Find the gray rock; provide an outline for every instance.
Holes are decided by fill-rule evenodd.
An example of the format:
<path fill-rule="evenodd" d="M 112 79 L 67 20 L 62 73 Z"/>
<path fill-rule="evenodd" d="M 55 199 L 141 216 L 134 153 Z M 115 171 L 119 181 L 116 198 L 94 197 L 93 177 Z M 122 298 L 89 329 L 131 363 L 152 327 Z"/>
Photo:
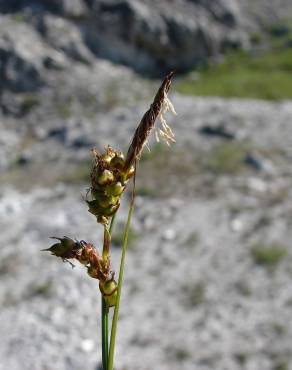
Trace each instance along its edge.
<path fill-rule="evenodd" d="M 200 6 L 206 9 L 211 15 L 214 19 L 230 27 L 236 26 L 239 20 L 242 16 L 239 4 L 236 0 L 220 0 L 216 1 L 210 0 L 187 0 L 190 2 Z"/>
<path fill-rule="evenodd" d="M 40 29 L 42 34 L 49 45 L 58 50 L 65 53 L 69 57 L 77 61 L 85 63 L 91 63 L 93 60 L 93 56 L 88 49 L 84 43 L 80 32 L 79 28 L 75 26 L 72 22 L 70 22 L 65 19 L 58 16 L 54 16 L 49 14 L 44 14 L 46 15 L 40 17 L 38 24 L 38 29 Z"/>
<path fill-rule="evenodd" d="M 44 44 L 42 40 L 36 32 L 24 22 L 15 22 L 6 16 L 0 16 L 1 25 L 0 34 L 0 73 L 2 82 L 1 89 L 6 88 L 15 91 L 32 91 L 38 89 L 44 84 L 45 80 L 43 72 L 44 68 L 44 62 L 48 56 L 57 64 L 63 64 L 63 59 L 61 55 Z"/>
<path fill-rule="evenodd" d="M 67 17 L 74 18 L 81 18 L 86 16 L 88 10 L 84 1 L 82 0 L 63 0 L 59 1 L 59 0 L 57 2 L 60 8 L 61 12 L 61 14 Z"/>
<path fill-rule="evenodd" d="M 94 23 L 89 25 L 85 31 L 87 43 L 97 55 L 109 58 L 117 62 L 129 65 L 139 71 L 155 72 L 173 69 L 184 71 L 204 61 L 210 56 L 216 54 L 229 46 L 236 47 L 248 46 L 247 34 L 242 26 L 244 17 L 236 1 L 204 1 L 194 2 L 186 0 L 181 2 L 173 3 L 170 7 L 166 1 L 156 2 L 149 1 L 145 2 L 139 2 L 127 0 L 119 1 L 97 1 L 94 10 Z"/>
<path fill-rule="evenodd" d="M 197 65 L 206 62 L 210 57 L 217 58 L 228 49 L 250 48 L 249 35 L 260 30 L 267 22 L 277 20 L 282 15 L 292 14 L 292 7 L 288 0 L 259 0 L 243 2 L 236 0 L 171 0 L 154 1 L 114 0 L 15 0 L 6 5 L 0 3 L 0 12 L 17 12 L 16 17 L 23 17 L 39 30 L 50 45 L 72 59 L 86 63 L 93 63 L 93 55 L 130 66 L 137 71 L 154 75 L 162 74 L 167 70 L 187 71 Z M 16 58 L 13 62 L 10 55 L 10 63 L 5 69 L 10 70 L 20 69 L 25 72 L 25 81 L 31 81 L 32 89 L 39 78 L 39 69 Z M 57 70 L 63 63 L 49 52 L 45 60 L 45 66 L 49 69 Z M 11 75 L 10 80 L 18 78 Z M 7 74 L 13 75 L 12 71 Z"/>
<path fill-rule="evenodd" d="M 40 73 L 40 66 L 35 61 L 31 59 L 29 55 L 25 55 L 25 50 L 21 48 L 26 48 L 25 43 L 16 46 L 14 42 L 16 40 L 12 40 L 5 29 L 5 34 L 2 33 L 0 41 L 0 73 L 2 77 L 2 87 L 8 88 L 17 91 L 28 91 L 33 90 L 41 86 L 43 82 Z M 22 41 L 28 41 L 26 39 Z M 21 34 L 23 30 L 19 33 Z"/>
<path fill-rule="evenodd" d="M 67 17 L 78 18 L 85 16 L 87 13 L 87 7 L 84 1 L 80 0 L 11 0 L 8 2 L 4 0 L 0 0 L 0 11 L 5 13 L 10 12 L 16 12 L 20 11 L 24 9 L 29 9 L 35 12 L 42 11 L 51 11 L 49 12 L 60 14 Z"/>

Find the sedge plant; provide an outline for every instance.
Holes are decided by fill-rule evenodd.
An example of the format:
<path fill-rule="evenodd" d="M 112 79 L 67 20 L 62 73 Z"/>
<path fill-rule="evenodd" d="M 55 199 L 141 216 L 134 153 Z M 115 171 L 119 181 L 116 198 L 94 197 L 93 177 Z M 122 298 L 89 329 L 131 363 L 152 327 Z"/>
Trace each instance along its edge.
<path fill-rule="evenodd" d="M 116 337 L 123 280 L 125 261 L 130 225 L 134 207 L 135 191 L 135 180 L 137 163 L 152 130 L 154 130 L 157 142 L 161 139 L 168 144 L 175 142 L 174 135 L 171 129 L 164 119 L 164 114 L 169 110 L 175 114 L 173 106 L 167 96 L 171 83 L 173 72 L 170 72 L 164 79 L 150 107 L 141 120 L 135 132 L 126 155 L 119 151 L 107 146 L 102 154 L 96 149 L 92 149 L 93 159 L 93 164 L 91 172 L 91 185 L 85 199 L 89 212 L 95 216 L 97 222 L 103 229 L 103 244 L 101 252 L 91 243 L 84 240 L 74 240 L 66 236 L 61 238 L 52 237 L 58 241 L 46 250 L 65 261 L 77 260 L 84 265 L 88 275 L 99 282 L 99 290 L 101 294 L 101 318 L 102 370 L 113 370 Z M 110 259 L 111 235 L 116 215 L 120 205 L 121 198 L 131 178 L 135 179 L 124 232 L 118 278 L 112 268 Z M 109 311 L 114 309 L 110 328 Z M 155 127 L 156 118 L 160 118 L 160 127 Z"/>

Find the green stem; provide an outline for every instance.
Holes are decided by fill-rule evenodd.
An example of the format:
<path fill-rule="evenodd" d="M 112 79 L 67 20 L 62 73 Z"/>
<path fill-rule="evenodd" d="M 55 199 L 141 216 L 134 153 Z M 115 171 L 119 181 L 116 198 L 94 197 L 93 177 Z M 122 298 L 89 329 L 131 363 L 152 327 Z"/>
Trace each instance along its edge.
<path fill-rule="evenodd" d="M 112 217 L 109 230 L 110 236 L 112 234 L 112 230 L 115 222 L 116 212 Z"/>
<path fill-rule="evenodd" d="M 124 270 L 126 250 L 127 250 L 128 238 L 131 220 L 133 210 L 134 206 L 134 197 L 133 197 L 129 208 L 127 221 L 124 233 L 123 241 L 121 258 L 119 274 L 117 294 L 117 299 L 114 311 L 112 322 L 109 355 L 108 366 L 108 370 L 113 370 L 114 360 L 115 343 L 116 337 L 118 319 L 119 315 L 119 311 L 121 292 L 122 287 Z"/>
<path fill-rule="evenodd" d="M 101 312 L 102 320 L 102 326 L 101 324 L 102 332 L 102 364 L 103 370 L 108 370 L 108 355 L 109 351 L 108 344 L 108 333 L 109 313 L 109 309 L 103 297 L 102 296 L 101 308 L 102 308 Z M 109 232 L 111 235 L 114 224 L 115 219 L 115 215 L 114 215 L 111 220 L 110 229 L 109 227 Z"/>
<path fill-rule="evenodd" d="M 109 309 L 103 297 L 102 298 L 102 346 L 102 364 L 103 370 L 107 370 L 108 368 L 108 325 Z"/>

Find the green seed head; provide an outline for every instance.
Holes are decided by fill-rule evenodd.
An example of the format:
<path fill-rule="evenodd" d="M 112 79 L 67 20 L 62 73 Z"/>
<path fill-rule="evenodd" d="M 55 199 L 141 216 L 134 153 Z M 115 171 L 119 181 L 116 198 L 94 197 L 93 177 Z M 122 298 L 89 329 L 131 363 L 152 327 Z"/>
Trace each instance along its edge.
<path fill-rule="evenodd" d="M 113 216 L 113 215 L 118 209 L 120 205 L 119 201 L 116 205 L 111 206 L 103 211 L 105 216 Z"/>
<path fill-rule="evenodd" d="M 102 195 L 104 196 L 99 196 L 96 200 L 100 206 L 101 207 L 105 209 L 108 209 L 117 204 L 119 200 L 119 197 L 109 196 L 108 196 Z M 101 210 L 101 212 L 104 212 L 104 210 Z"/>
<path fill-rule="evenodd" d="M 128 170 L 124 171 L 121 171 L 121 173 L 120 178 L 123 185 L 125 185 L 130 178 L 134 176 L 135 171 L 135 167 L 133 166 L 131 166 Z"/>
<path fill-rule="evenodd" d="M 109 296 L 113 294 L 117 289 L 117 284 L 115 280 L 108 280 L 110 281 L 106 281 L 102 286 L 102 289 L 103 293 L 105 296 Z"/>
<path fill-rule="evenodd" d="M 104 296 L 104 298 L 108 306 L 108 307 L 112 307 L 116 305 L 117 299 L 117 291 L 115 291 L 112 295 L 108 296 Z"/>
<path fill-rule="evenodd" d="M 109 195 L 113 196 L 117 196 L 121 195 L 125 188 L 121 183 L 122 182 L 118 182 L 107 186 L 105 189 L 106 194 Z"/>
<path fill-rule="evenodd" d="M 104 191 L 94 188 L 91 189 L 91 194 L 94 199 L 98 199 L 99 197 L 104 195 Z"/>
<path fill-rule="evenodd" d="M 117 153 L 115 157 L 111 160 L 110 164 L 112 168 L 114 168 L 118 170 L 122 170 L 124 168 L 125 162 L 124 157 L 122 153 Z"/>
<path fill-rule="evenodd" d="M 111 204 L 107 207 L 105 208 L 100 205 L 100 203 L 99 199 L 90 201 L 86 201 L 89 207 L 89 212 L 96 216 L 99 223 L 106 224 L 108 220 L 107 219 L 108 217 L 113 215 L 118 209 L 120 205 L 119 200 L 119 198 L 115 199 L 113 198 L 115 197 L 111 197 L 113 202 L 115 203 L 116 201 L 116 204 L 111 205 Z"/>
<path fill-rule="evenodd" d="M 96 199 L 101 207 L 103 208 L 107 208 L 115 204 L 111 202 L 113 201 L 112 200 L 111 198 L 113 197 L 102 195 L 104 196 L 100 196 L 96 198 Z"/>
<path fill-rule="evenodd" d="M 108 166 L 111 162 L 113 158 L 113 154 L 105 153 L 107 154 L 103 154 L 101 157 L 102 161 L 108 164 Z"/>
<path fill-rule="evenodd" d="M 99 185 L 104 185 L 112 183 L 114 181 L 114 177 L 113 173 L 109 170 L 107 170 L 105 169 L 98 177 L 97 181 Z"/>

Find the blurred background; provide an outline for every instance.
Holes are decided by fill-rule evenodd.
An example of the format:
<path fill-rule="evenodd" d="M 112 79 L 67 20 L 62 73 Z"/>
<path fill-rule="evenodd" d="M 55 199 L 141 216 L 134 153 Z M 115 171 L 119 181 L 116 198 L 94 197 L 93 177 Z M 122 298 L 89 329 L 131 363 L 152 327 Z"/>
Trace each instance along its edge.
<path fill-rule="evenodd" d="M 131 233 L 117 342 L 116 370 L 161 370 L 292 370 L 292 288 L 291 284 L 292 194 L 292 0 L 13 0 L 0 0 L 0 260 L 0 370 L 98 370 L 101 362 L 100 328 L 100 300 L 97 282 L 87 277 L 84 269 L 70 265 L 39 251 L 51 245 L 50 236 L 67 236 L 93 242 L 100 248 L 102 229 L 88 212 L 83 198 L 89 186 L 90 148 L 97 147 L 100 151 L 108 144 L 125 152 L 135 129 L 143 114 L 148 108 L 164 74 L 171 70 L 177 71 L 170 95 L 178 116 L 166 116 L 176 135 L 177 143 L 170 148 L 151 141 L 151 152 L 145 150 L 137 174 L 137 201 Z M 122 234 L 130 194 L 124 196 L 113 238 L 112 255 L 114 268 L 118 267 Z"/>

